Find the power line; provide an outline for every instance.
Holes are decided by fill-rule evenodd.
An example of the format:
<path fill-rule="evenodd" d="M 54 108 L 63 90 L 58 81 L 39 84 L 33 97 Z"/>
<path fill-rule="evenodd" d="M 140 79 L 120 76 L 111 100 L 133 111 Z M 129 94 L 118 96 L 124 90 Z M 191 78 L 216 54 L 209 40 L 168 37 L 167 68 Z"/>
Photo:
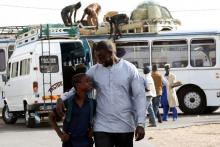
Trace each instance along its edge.
<path fill-rule="evenodd" d="M 184 10 L 172 10 L 169 12 L 196 12 L 199 11 L 197 12 L 201 11 L 199 12 L 204 11 L 220 11 L 220 8 L 216 8 L 214 9 L 198 9 Z"/>
<path fill-rule="evenodd" d="M 27 6 L 15 5 L 14 5 L 0 4 L 0 8 L 1 6 L 4 7 L 8 7 L 19 8 L 32 9 L 43 10 L 47 10 L 56 11 L 61 9 L 49 8 L 35 7 L 31 6 Z"/>
<path fill-rule="evenodd" d="M 40 7 L 27 6 L 15 5 L 1 4 L 0 3 L 0 7 L 6 7 L 21 8 L 30 9 L 45 10 L 58 11 L 59 9 L 59 11 L 62 9 L 54 8 L 48 8 L 44 7 L 46 8 Z M 209 11 L 220 11 L 220 8 L 215 8 L 213 9 L 192 9 L 186 10 L 188 9 L 184 10 L 168 10 L 171 12 L 194 12 Z M 124 12 L 129 12 L 127 11 L 121 11 Z"/>

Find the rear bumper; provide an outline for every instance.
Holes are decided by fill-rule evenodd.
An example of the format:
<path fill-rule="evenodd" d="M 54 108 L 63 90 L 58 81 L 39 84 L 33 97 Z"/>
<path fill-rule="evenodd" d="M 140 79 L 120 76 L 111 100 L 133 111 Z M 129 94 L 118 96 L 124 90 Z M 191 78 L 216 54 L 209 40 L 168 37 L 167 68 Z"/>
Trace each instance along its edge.
<path fill-rule="evenodd" d="M 36 104 L 28 105 L 28 110 L 31 111 L 38 111 L 42 112 L 46 111 L 50 111 L 54 108 L 56 107 L 56 103 L 40 103 Z"/>

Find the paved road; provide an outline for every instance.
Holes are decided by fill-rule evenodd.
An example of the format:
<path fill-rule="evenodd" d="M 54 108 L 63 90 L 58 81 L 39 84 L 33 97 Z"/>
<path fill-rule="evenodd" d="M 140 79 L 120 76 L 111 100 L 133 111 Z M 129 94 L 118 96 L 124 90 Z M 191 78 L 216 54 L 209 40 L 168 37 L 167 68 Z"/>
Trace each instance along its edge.
<path fill-rule="evenodd" d="M 41 125 L 41 127 L 33 128 L 34 129 L 27 128 L 24 126 L 24 122 L 23 120 L 19 120 L 15 125 L 5 125 L 0 118 L 0 147 L 61 147 L 61 143 L 59 138 L 58 138 L 56 134 L 50 127 L 47 123 Z M 153 146 L 149 144 L 146 139 L 144 140 L 139 142 L 135 142 L 135 143 L 134 147 L 151 147 Z"/>
<path fill-rule="evenodd" d="M 2 120 L 1 118 L 0 121 L 0 147 L 53 147 L 60 147 L 61 143 L 59 139 L 53 130 L 52 131 L 50 127 L 47 122 L 43 124 L 39 127 L 31 129 L 25 127 L 23 119 L 19 119 L 17 123 L 14 125 L 5 125 Z M 193 125 L 197 125 L 215 123 L 220 123 L 220 112 L 218 112 L 211 115 L 202 115 L 192 116 L 180 115 L 178 121 L 172 121 L 171 117 L 168 121 L 158 125 L 158 127 L 152 128 L 146 128 L 146 134 L 148 130 L 169 129 L 177 128 L 181 127 L 185 127 Z M 148 143 L 146 137 L 145 139 L 139 142 L 134 142 L 134 147 L 152 147 L 152 145 Z"/>

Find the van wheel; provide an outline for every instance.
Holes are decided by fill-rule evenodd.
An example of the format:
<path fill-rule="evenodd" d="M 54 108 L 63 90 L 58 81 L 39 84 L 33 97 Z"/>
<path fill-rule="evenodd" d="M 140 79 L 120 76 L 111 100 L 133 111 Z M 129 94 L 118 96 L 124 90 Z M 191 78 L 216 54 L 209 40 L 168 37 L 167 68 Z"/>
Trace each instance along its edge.
<path fill-rule="evenodd" d="M 9 109 L 7 105 L 8 104 L 4 105 L 3 109 L 2 114 L 3 121 L 7 124 L 12 124 L 16 123 L 17 119 L 17 117 L 11 112 L 9 112 Z"/>
<path fill-rule="evenodd" d="M 35 117 L 30 115 L 30 111 L 26 110 L 25 111 L 25 123 L 28 128 L 34 128 L 35 126 Z"/>
<path fill-rule="evenodd" d="M 218 109 L 220 107 L 218 106 L 207 106 L 205 112 L 204 113 L 208 114 L 212 113 Z"/>
<path fill-rule="evenodd" d="M 198 88 L 194 87 L 188 87 L 183 89 L 178 93 L 179 107 L 181 111 L 187 114 L 200 114 L 204 113 L 206 106 L 206 100 L 205 96 L 202 91 Z"/>

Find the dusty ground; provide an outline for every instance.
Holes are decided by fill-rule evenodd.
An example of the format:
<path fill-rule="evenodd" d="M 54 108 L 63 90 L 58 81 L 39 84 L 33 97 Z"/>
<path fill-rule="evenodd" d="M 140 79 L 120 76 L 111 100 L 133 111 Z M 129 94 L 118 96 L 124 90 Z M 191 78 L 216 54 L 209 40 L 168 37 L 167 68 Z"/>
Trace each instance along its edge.
<path fill-rule="evenodd" d="M 144 138 L 149 140 L 147 141 L 155 147 L 220 147 L 220 124 L 210 124 L 208 125 L 193 126 L 182 128 L 173 129 L 153 130 L 154 129 L 146 131 L 146 137 Z"/>

